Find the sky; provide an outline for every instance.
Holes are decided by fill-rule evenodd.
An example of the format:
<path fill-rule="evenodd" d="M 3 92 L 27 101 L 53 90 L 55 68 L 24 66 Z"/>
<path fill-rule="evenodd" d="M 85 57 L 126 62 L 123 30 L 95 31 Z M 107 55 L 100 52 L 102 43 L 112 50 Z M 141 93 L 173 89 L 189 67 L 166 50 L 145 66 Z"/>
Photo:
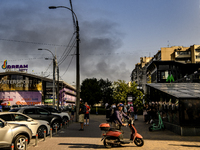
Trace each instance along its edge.
<path fill-rule="evenodd" d="M 181 46 L 188 47 L 195 44 L 200 44 L 200 0 L 105 0 L 72 0 L 73 9 L 77 17 L 79 25 L 80 31 L 80 82 L 87 78 L 107 79 L 111 81 L 124 80 L 127 82 L 131 81 L 130 75 L 136 64 L 140 62 L 140 57 L 151 57 L 155 55 L 161 47 Z M 49 9 L 48 6 L 63 6 L 71 8 L 69 0 L 0 0 L 0 62 L 2 65 L 5 59 L 8 65 L 15 65 L 28 64 L 28 73 L 51 78 L 53 74 L 52 55 L 49 51 L 45 50 L 39 51 L 38 48 L 48 49 L 57 57 L 60 73 L 60 79 L 72 85 L 76 83 L 76 50 L 75 29 L 73 23 L 71 11 L 65 8 Z M 0 68 L 0 72 L 4 72 L 3 68 Z M 49 58 L 47 61 L 45 58 Z"/>

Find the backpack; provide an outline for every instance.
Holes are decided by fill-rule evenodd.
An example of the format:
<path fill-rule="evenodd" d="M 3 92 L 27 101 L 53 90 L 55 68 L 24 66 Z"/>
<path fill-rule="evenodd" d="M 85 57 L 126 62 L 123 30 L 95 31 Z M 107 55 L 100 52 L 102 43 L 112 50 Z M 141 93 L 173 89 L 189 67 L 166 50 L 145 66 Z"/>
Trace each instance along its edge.
<path fill-rule="evenodd" d="M 109 108 L 111 109 L 107 109 L 106 112 L 106 118 L 107 122 L 112 122 L 110 123 L 114 122 L 116 114 L 115 116 L 115 114 L 116 108 Z"/>

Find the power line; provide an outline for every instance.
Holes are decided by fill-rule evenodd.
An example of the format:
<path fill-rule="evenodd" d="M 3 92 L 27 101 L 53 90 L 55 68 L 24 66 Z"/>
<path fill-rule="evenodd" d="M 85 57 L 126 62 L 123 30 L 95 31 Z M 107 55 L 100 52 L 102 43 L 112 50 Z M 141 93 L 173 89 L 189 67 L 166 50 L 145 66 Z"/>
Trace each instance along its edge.
<path fill-rule="evenodd" d="M 1 42 L 2 41 L 14 42 L 23 43 L 33 44 L 42 45 L 55 46 L 67 47 L 65 46 L 67 45 L 62 45 L 47 43 L 34 42 L 26 41 L 22 41 L 7 39 L 1 39 L 0 37 Z"/>
<path fill-rule="evenodd" d="M 64 76 L 72 62 L 73 59 L 75 55 L 74 55 L 71 59 L 69 64 L 65 72 L 64 72 L 62 76 Z M 74 51 L 74 53 L 75 53 L 75 52 Z"/>

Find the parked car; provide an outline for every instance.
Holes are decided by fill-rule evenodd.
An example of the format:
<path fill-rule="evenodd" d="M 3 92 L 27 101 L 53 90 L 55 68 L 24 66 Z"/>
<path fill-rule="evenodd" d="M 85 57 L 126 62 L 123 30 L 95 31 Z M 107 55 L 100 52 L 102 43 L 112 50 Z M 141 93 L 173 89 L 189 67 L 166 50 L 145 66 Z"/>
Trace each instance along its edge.
<path fill-rule="evenodd" d="M 19 112 L 25 114 L 30 117 L 36 120 L 44 120 L 49 122 L 51 127 L 55 130 L 57 125 L 57 129 L 60 129 L 60 124 L 62 123 L 62 119 L 59 115 L 53 114 L 50 112 L 42 108 L 37 107 L 33 106 L 25 106 L 27 107 L 23 107 L 10 110 L 10 112 Z"/>
<path fill-rule="evenodd" d="M 11 144 L 14 143 L 15 150 L 25 150 L 25 142 L 26 138 L 28 139 L 28 143 L 29 143 L 32 137 L 32 133 L 31 129 L 30 129 L 25 125 L 20 124 L 8 123 L 2 119 L 0 117 L 0 148 L 7 148 L 11 147 Z"/>
<path fill-rule="evenodd" d="M 69 119 L 70 121 L 70 117 L 68 113 L 67 112 L 63 112 L 59 111 L 56 109 L 50 106 L 40 105 L 42 106 L 36 106 L 47 110 L 53 114 L 59 115 L 62 119 L 62 121 L 63 123 L 68 121 Z"/>
<path fill-rule="evenodd" d="M 44 137 L 44 130 L 46 130 L 46 133 L 49 134 L 50 134 L 50 126 L 49 122 L 42 120 L 35 120 L 28 116 L 24 114 L 16 112 L 4 112 L 0 113 L 0 118 L 8 122 L 9 123 L 24 124 L 29 127 L 32 131 L 32 136 L 36 136 L 37 132 L 38 133 L 38 137 Z"/>

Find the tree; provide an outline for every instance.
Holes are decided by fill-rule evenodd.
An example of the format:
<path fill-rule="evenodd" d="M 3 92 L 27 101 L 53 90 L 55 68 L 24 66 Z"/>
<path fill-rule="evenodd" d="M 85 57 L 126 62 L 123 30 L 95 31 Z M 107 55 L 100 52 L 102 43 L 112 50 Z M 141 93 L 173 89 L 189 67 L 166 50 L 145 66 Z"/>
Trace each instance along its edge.
<path fill-rule="evenodd" d="M 82 100 L 86 102 L 88 102 L 88 104 L 93 105 L 96 103 L 100 103 L 99 102 L 102 98 L 101 88 L 100 88 L 98 80 L 96 78 L 88 79 L 89 78 L 85 79 L 82 83 L 81 87 L 81 91 L 80 95 Z"/>
<path fill-rule="evenodd" d="M 117 80 L 119 81 L 115 81 L 113 85 L 114 89 L 113 94 L 113 98 L 115 103 L 124 102 L 126 102 L 128 91 L 129 93 L 128 88 L 128 86 L 123 79 L 123 81 L 121 80 Z"/>
<path fill-rule="evenodd" d="M 99 85 L 101 90 L 103 103 L 105 104 L 106 103 L 112 104 L 113 102 L 113 93 L 112 82 L 107 79 L 107 80 L 100 79 L 99 81 Z"/>
<path fill-rule="evenodd" d="M 133 98 L 133 103 L 134 105 L 139 104 L 137 105 L 142 105 L 143 93 L 139 90 L 137 88 L 138 85 L 134 82 L 128 85 L 125 81 L 119 80 L 117 81 L 115 81 L 113 85 L 114 86 L 114 90 L 113 94 L 114 102 L 117 103 L 122 102 L 122 103 L 126 102 L 127 104 L 127 97 L 129 94 L 133 96 L 134 100 Z"/>

